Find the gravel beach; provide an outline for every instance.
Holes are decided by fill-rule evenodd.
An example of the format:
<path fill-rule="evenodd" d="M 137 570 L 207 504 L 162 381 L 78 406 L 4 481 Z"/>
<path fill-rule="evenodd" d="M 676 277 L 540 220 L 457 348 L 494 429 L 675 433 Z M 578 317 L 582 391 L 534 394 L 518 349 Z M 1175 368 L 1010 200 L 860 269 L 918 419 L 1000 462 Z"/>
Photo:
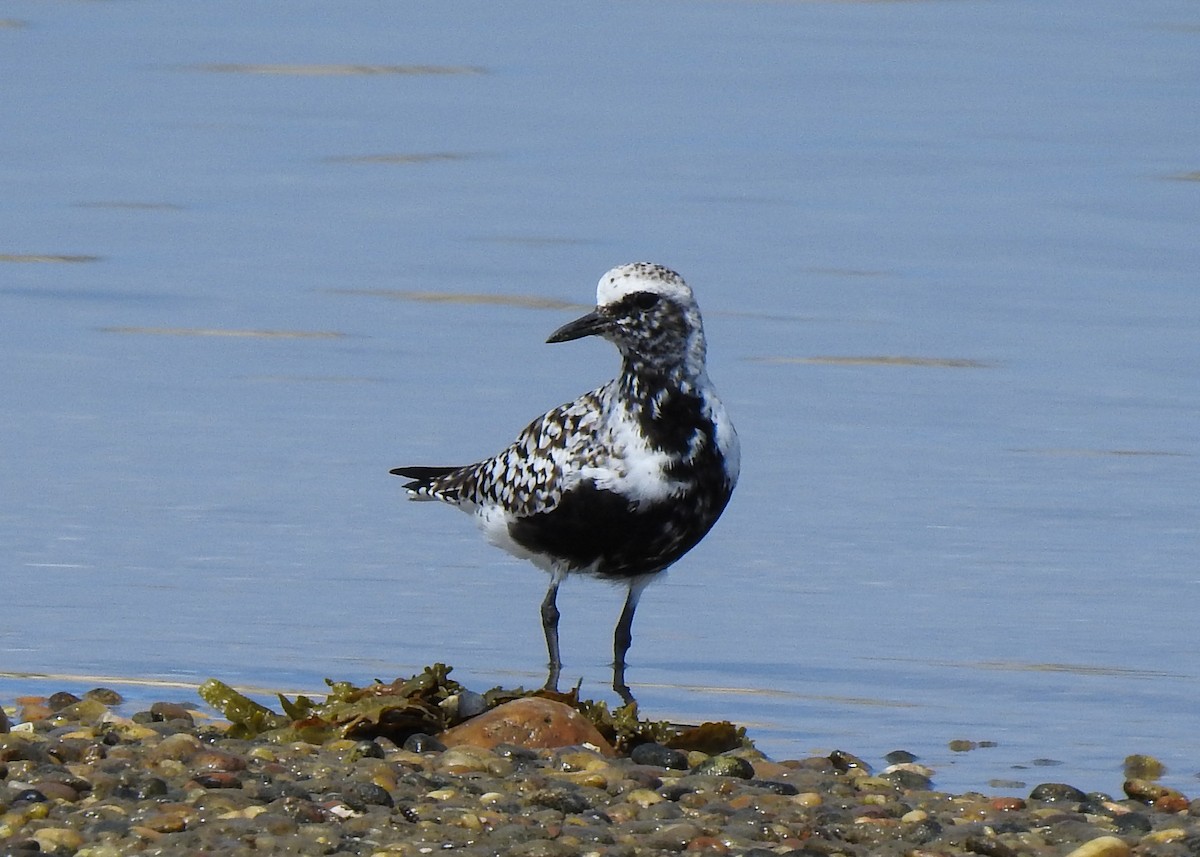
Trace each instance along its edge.
<path fill-rule="evenodd" d="M 248 738 L 179 704 L 161 703 L 127 718 L 114 712 L 115 697 L 99 689 L 79 699 L 69 694 L 13 701 L 0 725 L 0 855 L 247 854 L 343 855 L 506 854 L 536 857 L 694 853 L 745 855 L 1090 855 L 1200 855 L 1200 803 L 1145 779 L 1130 779 L 1118 795 L 1085 794 L 1066 784 L 1045 783 L 1022 795 L 947 794 L 933 790 L 937 775 L 900 750 L 885 760 L 861 760 L 846 752 L 795 760 L 770 761 L 748 745 L 713 755 L 645 741 L 625 753 L 593 742 L 538 750 L 506 742 L 477 747 L 469 735 L 452 747 L 440 736 L 412 733 L 400 743 L 388 737 L 329 738 L 315 745 L 275 731 Z"/>

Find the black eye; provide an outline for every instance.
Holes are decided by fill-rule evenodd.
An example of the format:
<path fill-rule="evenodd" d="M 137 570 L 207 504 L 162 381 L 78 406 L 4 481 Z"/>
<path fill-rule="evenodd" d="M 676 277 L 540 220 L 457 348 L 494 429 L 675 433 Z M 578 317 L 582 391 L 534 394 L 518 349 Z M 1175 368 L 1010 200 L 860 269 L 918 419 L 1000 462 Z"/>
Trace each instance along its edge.
<path fill-rule="evenodd" d="M 649 310 L 658 304 L 660 296 L 656 294 L 647 292 L 641 292 L 632 296 L 633 303 L 638 308 L 642 310 Z"/>

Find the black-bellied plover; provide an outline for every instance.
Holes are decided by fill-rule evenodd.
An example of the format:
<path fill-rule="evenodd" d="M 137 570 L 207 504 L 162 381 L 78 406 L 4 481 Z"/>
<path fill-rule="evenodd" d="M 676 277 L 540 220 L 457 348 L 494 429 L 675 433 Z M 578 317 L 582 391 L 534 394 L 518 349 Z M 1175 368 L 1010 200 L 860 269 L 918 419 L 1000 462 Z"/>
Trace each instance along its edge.
<path fill-rule="evenodd" d="M 625 664 L 635 609 L 645 586 L 706 536 L 726 506 L 739 476 L 740 454 L 738 436 L 707 374 L 705 337 L 700 313 L 691 290 L 678 274 L 657 264 L 635 263 L 614 268 L 599 280 L 596 309 L 556 330 L 547 341 L 554 344 L 596 334 L 616 344 L 623 360 L 619 377 L 534 420 L 507 449 L 489 459 L 459 467 L 399 467 L 390 472 L 412 480 L 404 485 L 413 500 L 439 500 L 473 514 L 491 542 L 547 571 L 552 579 L 540 609 L 549 657 L 548 688 L 556 688 L 561 667 L 556 599 L 560 583 L 569 574 L 585 574 L 624 584 L 629 589 L 614 635 L 613 688 L 627 701 L 633 699 L 625 682 Z"/>

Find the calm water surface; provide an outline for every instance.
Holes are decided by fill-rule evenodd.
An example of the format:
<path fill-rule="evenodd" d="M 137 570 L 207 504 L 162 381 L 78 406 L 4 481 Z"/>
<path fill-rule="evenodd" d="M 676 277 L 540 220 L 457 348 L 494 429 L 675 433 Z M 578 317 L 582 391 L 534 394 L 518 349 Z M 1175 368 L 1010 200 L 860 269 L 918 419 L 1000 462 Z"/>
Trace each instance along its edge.
<path fill-rule="evenodd" d="M 499 450 L 530 418 L 612 376 L 618 361 L 605 342 L 543 345 L 611 265 L 644 258 L 677 267 L 695 287 L 708 320 L 712 372 L 743 435 L 744 478 L 723 521 L 641 604 L 629 674 L 647 714 L 682 719 L 733 718 L 777 758 L 842 748 L 874 761 L 896 747 L 917 752 L 944 788 L 1014 789 L 1048 780 L 1119 792 L 1123 756 L 1148 752 L 1167 762 L 1171 785 L 1198 792 L 1200 477 L 1200 180 L 1200 11 L 1193 2 L 601 3 L 460 3 L 435 11 L 362 3 L 14 2 L 5 5 L 0 51 L 5 106 L 0 137 L 0 544 L 3 548 L 0 696 L 137 679 L 194 685 L 210 675 L 254 686 L 319 691 L 323 678 L 388 679 L 442 659 L 473 687 L 540 682 L 544 652 L 537 616 L 543 576 L 485 545 L 464 515 L 404 501 L 391 465 L 466 462 Z M 564 678 L 602 695 L 621 591 L 574 580 L 562 591 Z M 130 689 L 132 696 L 193 698 L 186 688 Z M 953 738 L 996 743 L 968 754 L 950 753 Z"/>

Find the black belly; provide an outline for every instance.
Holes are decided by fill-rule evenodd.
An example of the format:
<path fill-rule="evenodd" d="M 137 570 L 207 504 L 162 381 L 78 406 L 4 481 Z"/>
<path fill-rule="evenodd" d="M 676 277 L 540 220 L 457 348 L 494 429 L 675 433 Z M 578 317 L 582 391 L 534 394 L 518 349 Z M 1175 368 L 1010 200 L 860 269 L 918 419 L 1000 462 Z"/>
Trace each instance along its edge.
<path fill-rule="evenodd" d="M 678 497 L 635 510 L 627 497 L 584 483 L 565 495 L 553 509 L 517 520 L 509 525 L 509 533 L 516 542 L 529 550 L 553 556 L 572 569 L 585 569 L 597 564 L 593 572 L 602 577 L 621 579 L 661 571 L 697 544 L 715 523 L 728 501 L 730 493 L 722 478 L 718 484 L 700 485 Z"/>

